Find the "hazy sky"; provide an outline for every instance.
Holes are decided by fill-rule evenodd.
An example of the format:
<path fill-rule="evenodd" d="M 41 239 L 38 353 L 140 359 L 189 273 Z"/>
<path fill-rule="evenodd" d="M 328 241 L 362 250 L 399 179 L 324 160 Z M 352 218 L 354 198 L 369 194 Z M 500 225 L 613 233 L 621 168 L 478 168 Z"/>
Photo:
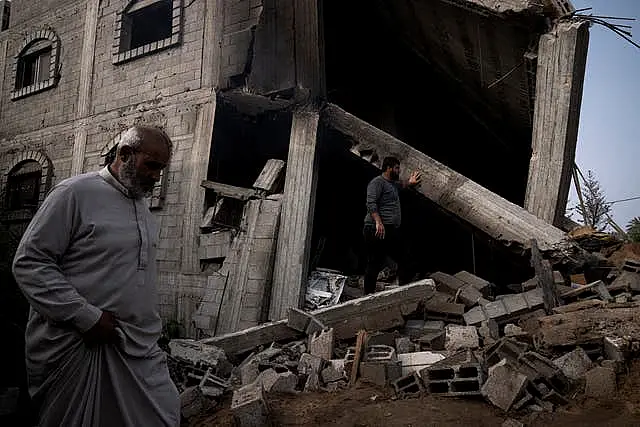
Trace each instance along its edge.
<path fill-rule="evenodd" d="M 640 196 L 640 51 L 610 30 L 600 25 L 593 25 L 590 31 L 590 41 L 580 121 L 576 162 L 586 176 L 587 170 L 592 170 L 600 181 L 602 189 L 609 201 Z M 619 23 L 632 26 L 633 40 L 640 45 L 640 0 L 571 0 L 576 9 L 589 7 L 594 9 L 583 13 L 608 16 L 636 18 L 636 21 Z M 640 200 L 613 205 L 613 219 L 624 228 L 632 217 L 640 216 Z M 569 205 L 574 205 L 578 199 L 572 186 Z"/>

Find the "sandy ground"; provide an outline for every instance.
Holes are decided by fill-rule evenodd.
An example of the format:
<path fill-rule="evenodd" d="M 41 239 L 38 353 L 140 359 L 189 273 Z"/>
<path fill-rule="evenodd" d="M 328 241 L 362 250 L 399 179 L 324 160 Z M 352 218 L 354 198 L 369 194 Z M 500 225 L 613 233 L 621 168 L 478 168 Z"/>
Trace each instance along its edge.
<path fill-rule="evenodd" d="M 438 398 L 431 396 L 396 401 L 389 391 L 358 383 L 354 388 L 334 393 L 307 393 L 294 396 L 288 395 L 269 396 L 276 426 L 351 426 L 355 427 L 398 426 L 414 427 L 421 426 L 500 426 L 508 416 L 480 399 L 464 399 Z M 514 414 L 510 415 L 528 426 L 552 427 L 593 426 L 640 426 L 640 360 L 633 365 L 628 375 L 621 376 L 618 393 L 609 400 L 603 401 L 584 399 L 579 392 L 570 405 L 556 409 L 554 413 Z M 187 425 L 191 427 L 220 426 L 234 426 L 229 406 L 230 402 L 226 400 L 219 411 L 190 421 Z"/>

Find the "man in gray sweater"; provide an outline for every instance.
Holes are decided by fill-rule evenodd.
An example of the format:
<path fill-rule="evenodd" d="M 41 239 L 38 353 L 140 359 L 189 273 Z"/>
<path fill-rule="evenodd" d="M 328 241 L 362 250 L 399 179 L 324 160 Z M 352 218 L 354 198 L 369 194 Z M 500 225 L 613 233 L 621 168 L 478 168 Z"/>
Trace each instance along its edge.
<path fill-rule="evenodd" d="M 115 161 L 100 171 L 88 173 L 64 180 L 54 187 L 32 220 L 17 249 L 13 269 L 17 283 L 31 305 L 26 334 L 26 355 L 29 390 L 38 412 L 38 425 L 43 427 L 178 426 L 180 422 L 178 391 L 169 376 L 165 354 L 158 346 L 162 325 L 159 314 L 155 255 L 158 241 L 158 226 L 144 199 L 152 190 L 171 157 L 172 145 L 168 136 L 158 128 L 136 126 L 125 132 L 119 144 Z"/>
<path fill-rule="evenodd" d="M 398 277 L 400 284 L 404 284 L 411 279 L 412 272 L 408 267 L 408 259 L 405 247 L 400 236 L 401 216 L 401 209 L 399 195 L 399 189 L 418 186 L 421 179 L 420 173 L 416 171 L 412 172 L 408 180 L 404 181 L 399 179 L 400 173 L 400 161 L 394 157 L 388 157 L 383 160 L 382 169 L 383 173 L 369 182 L 367 189 L 367 212 L 363 231 L 367 253 L 367 264 L 364 281 L 364 288 L 365 294 L 375 293 L 378 274 L 382 268 L 386 255 L 391 256 L 398 265 Z"/>

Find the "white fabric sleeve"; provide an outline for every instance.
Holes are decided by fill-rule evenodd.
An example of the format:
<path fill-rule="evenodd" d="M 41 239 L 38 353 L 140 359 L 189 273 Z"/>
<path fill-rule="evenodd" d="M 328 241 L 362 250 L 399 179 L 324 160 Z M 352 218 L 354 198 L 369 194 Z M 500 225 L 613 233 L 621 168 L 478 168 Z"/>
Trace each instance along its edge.
<path fill-rule="evenodd" d="M 69 282 L 63 274 L 59 265 L 72 239 L 79 222 L 78 204 L 72 188 L 65 186 L 57 186 L 49 194 L 26 230 L 17 249 L 13 265 L 13 273 L 19 287 L 34 310 L 54 322 L 69 322 L 81 332 L 85 332 L 97 323 L 102 313 L 100 309 L 88 303 Z"/>

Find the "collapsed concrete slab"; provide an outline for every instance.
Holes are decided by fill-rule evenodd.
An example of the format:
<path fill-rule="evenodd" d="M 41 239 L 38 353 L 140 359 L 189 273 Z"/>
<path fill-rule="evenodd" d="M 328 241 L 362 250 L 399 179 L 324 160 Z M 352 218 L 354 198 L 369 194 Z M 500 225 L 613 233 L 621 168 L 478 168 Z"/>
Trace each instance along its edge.
<path fill-rule="evenodd" d="M 323 125 L 342 134 L 351 145 L 350 149 L 353 154 L 379 167 L 384 157 L 393 155 L 400 160 L 406 170 L 418 170 L 423 176 L 422 184 L 416 189 L 423 195 L 449 212 L 519 253 L 523 253 L 529 246 L 531 239 L 535 239 L 544 255 L 555 262 L 566 261 L 570 255 L 573 262 L 581 259 L 582 251 L 569 240 L 564 232 L 516 205 L 499 196 L 389 134 L 364 121 L 333 104 L 329 104 L 320 112 Z"/>
<path fill-rule="evenodd" d="M 348 338 L 353 338 L 360 329 L 373 330 L 384 330 L 405 325 L 403 316 L 411 313 L 417 309 L 418 304 L 431 297 L 435 292 L 435 284 L 430 278 L 407 285 L 382 292 L 311 312 L 312 315 L 329 327 L 334 329 L 334 339 L 338 340 Z M 300 332 L 288 327 L 286 319 L 199 341 L 204 344 L 213 345 L 223 349 L 229 356 L 251 351 L 260 345 L 267 345 L 275 341 L 291 340 L 299 336 Z"/>

